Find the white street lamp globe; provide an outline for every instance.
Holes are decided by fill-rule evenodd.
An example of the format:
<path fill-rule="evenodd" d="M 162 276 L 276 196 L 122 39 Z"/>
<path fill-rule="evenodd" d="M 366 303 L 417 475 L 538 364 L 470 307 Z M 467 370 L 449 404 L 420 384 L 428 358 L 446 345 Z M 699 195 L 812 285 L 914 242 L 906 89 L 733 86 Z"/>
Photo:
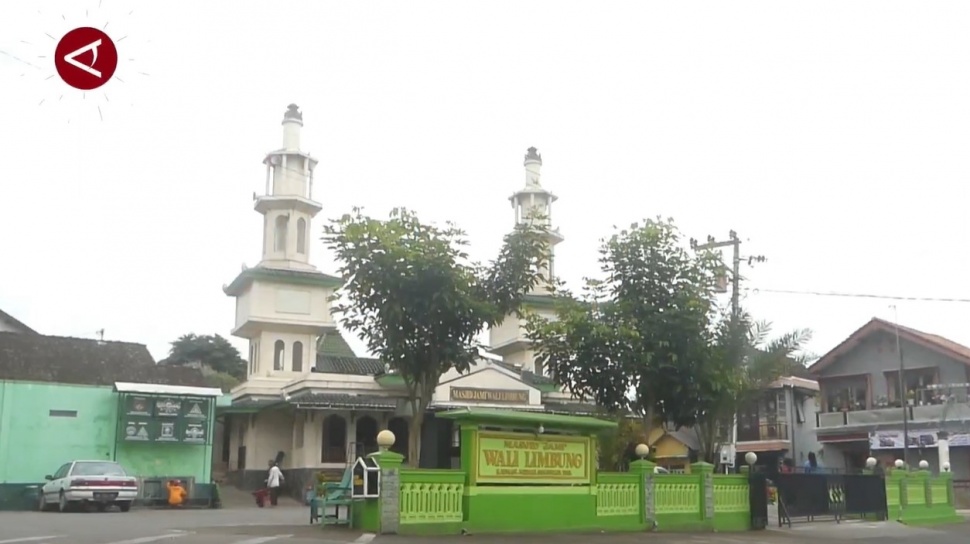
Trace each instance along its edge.
<path fill-rule="evenodd" d="M 904 461 L 900 459 L 896 459 L 898 460 L 895 460 L 894 465 L 897 469 L 902 469 L 904 466 Z"/>
<path fill-rule="evenodd" d="M 919 463 L 919 467 L 920 469 L 925 470 L 929 468 L 929 464 L 928 461 L 924 460 L 921 460 Z"/>
<path fill-rule="evenodd" d="M 648 445 L 643 443 L 639 443 L 635 448 L 635 453 L 639 458 L 643 459 L 647 457 L 649 453 L 650 449 Z"/>
<path fill-rule="evenodd" d="M 873 457 L 869 457 L 866 461 L 866 466 L 868 469 L 872 469 L 876 466 L 877 462 L 877 459 Z"/>
<path fill-rule="evenodd" d="M 757 459 L 757 454 L 753 452 L 749 452 L 745 454 L 745 462 L 750 466 L 754 465 L 756 463 Z"/>
<path fill-rule="evenodd" d="M 379 447 L 387 449 L 393 446 L 396 440 L 394 433 L 386 429 L 379 432 L 376 438 L 377 443 Z"/>
<path fill-rule="evenodd" d="M 949 462 L 945 462 L 942 464 L 942 468 L 944 472 L 949 472 L 951 467 L 950 463 Z"/>

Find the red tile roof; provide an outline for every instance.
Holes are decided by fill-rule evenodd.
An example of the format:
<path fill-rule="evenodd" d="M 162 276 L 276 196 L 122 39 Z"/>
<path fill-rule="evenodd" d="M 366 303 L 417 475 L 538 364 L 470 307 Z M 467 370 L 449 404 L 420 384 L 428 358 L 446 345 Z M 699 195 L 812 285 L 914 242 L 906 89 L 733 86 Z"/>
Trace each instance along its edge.
<path fill-rule="evenodd" d="M 849 337 L 819 359 L 809 367 L 809 371 L 816 375 L 835 362 L 841 357 L 860 344 L 864 340 L 874 334 L 879 333 L 896 334 L 897 325 L 879 318 L 872 318 L 869 322 L 851 334 Z M 970 366 L 970 348 L 941 336 L 898 325 L 900 339 L 914 343 Z"/>

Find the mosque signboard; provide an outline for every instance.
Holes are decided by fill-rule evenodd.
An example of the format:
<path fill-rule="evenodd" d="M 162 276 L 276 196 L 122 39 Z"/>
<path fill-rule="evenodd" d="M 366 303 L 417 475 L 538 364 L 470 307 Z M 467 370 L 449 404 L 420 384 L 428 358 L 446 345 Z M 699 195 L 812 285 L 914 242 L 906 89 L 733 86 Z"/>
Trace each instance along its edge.
<path fill-rule="evenodd" d="M 209 421 L 212 399 L 145 395 L 127 395 L 122 404 L 123 412 L 119 422 L 119 441 L 129 442 L 204 444 L 208 442 Z"/>
<path fill-rule="evenodd" d="M 590 437 L 491 432 L 481 431 L 478 436 L 475 464 L 477 484 L 576 485 L 588 485 L 591 481 L 591 441 Z"/>
<path fill-rule="evenodd" d="M 487 389 L 480 388 L 462 387 L 450 387 L 449 392 L 450 400 L 454 402 L 474 402 L 500 404 L 529 404 L 529 390 L 521 390 Z"/>

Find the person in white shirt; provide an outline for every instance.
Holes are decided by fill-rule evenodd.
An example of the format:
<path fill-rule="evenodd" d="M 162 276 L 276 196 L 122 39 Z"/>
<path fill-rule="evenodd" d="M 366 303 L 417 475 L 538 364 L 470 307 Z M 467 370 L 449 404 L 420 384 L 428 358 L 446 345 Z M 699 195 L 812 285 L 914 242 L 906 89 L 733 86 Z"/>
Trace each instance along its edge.
<path fill-rule="evenodd" d="M 266 482 L 270 493 L 270 504 L 274 507 L 278 505 L 278 499 L 281 485 L 285 479 L 282 472 L 275 461 L 270 461 L 269 464 L 270 468 Z"/>

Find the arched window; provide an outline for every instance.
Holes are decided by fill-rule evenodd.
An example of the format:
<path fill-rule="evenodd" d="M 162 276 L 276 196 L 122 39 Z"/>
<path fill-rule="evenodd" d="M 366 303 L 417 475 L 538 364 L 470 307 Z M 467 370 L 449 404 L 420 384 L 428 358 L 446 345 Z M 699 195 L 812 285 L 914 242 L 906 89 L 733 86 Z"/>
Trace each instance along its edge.
<path fill-rule="evenodd" d="M 301 254 L 306 254 L 307 221 L 303 218 L 300 218 L 297 223 L 297 252 Z"/>
<path fill-rule="evenodd" d="M 292 350 L 292 371 L 297 372 L 302 372 L 303 362 L 303 343 L 298 341 L 294 342 Z"/>
<path fill-rule="evenodd" d="M 323 433 L 321 445 L 321 462 L 328 463 L 345 463 L 347 458 L 346 451 L 347 424 L 345 419 L 339 415 L 335 414 L 331 414 L 324 419 L 323 424 Z"/>
<path fill-rule="evenodd" d="M 376 437 L 379 431 L 377 420 L 368 415 L 364 415 L 356 420 L 355 447 L 355 455 L 360 456 L 365 456 L 371 453 L 378 451 Z"/>
<path fill-rule="evenodd" d="M 283 340 L 277 340 L 274 345 L 274 370 L 280 371 L 284 369 L 284 360 L 285 344 Z"/>
<path fill-rule="evenodd" d="M 288 221 L 288 216 L 281 215 L 276 218 L 275 223 L 274 250 L 278 252 L 286 252 Z"/>

